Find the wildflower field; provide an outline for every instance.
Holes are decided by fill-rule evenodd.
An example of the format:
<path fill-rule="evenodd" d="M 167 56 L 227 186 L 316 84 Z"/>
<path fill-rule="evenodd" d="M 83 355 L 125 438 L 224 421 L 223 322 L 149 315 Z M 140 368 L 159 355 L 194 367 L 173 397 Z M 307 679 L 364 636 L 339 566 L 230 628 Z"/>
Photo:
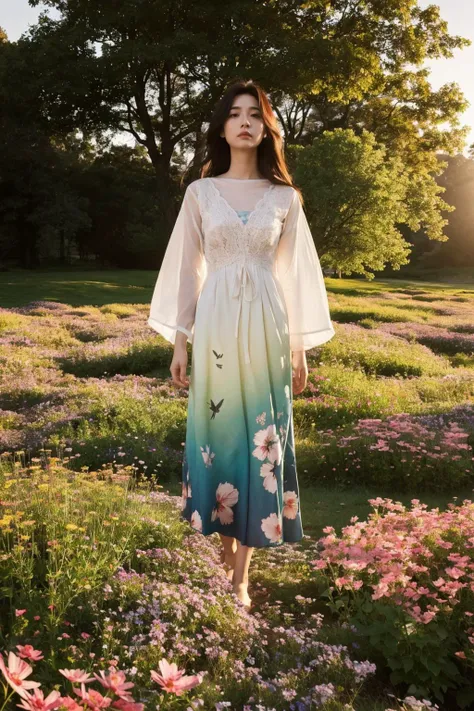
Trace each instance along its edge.
<path fill-rule="evenodd" d="M 181 467 L 186 424 L 187 390 L 173 387 L 169 371 L 173 348 L 146 325 L 154 272 L 0 274 L 0 710 L 111 709 L 130 711 L 217 709 L 252 711 L 474 709 L 474 287 L 396 281 L 326 280 L 336 337 L 307 353 L 309 372 L 307 389 L 294 399 L 294 418 L 304 537 L 300 544 L 255 550 L 250 569 L 251 614 L 238 601 L 220 563 L 218 536 L 203 537 L 181 519 Z"/>

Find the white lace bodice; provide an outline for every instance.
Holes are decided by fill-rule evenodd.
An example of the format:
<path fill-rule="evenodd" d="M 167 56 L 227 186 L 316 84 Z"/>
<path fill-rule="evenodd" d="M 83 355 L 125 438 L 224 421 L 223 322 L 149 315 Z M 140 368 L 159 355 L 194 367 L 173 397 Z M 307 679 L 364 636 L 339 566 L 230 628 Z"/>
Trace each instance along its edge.
<path fill-rule="evenodd" d="M 298 193 L 292 186 L 274 184 L 265 179 L 248 180 L 206 177 L 195 181 L 188 186 L 160 269 L 152 299 L 148 324 L 174 344 L 177 330 L 184 332 L 192 343 L 196 308 L 201 292 L 208 287 L 212 289 L 216 279 L 225 279 L 229 286 L 229 316 L 235 319 L 235 334 L 237 338 L 241 311 L 247 323 L 252 303 L 261 298 L 261 288 L 268 279 L 275 285 L 286 308 L 291 350 L 305 350 L 329 340 L 335 332 L 331 323 L 323 275 L 313 239 Z M 241 219 L 239 211 L 250 213 L 246 222 Z M 250 360 L 248 347 L 245 343 L 246 363 Z M 265 293 L 276 291 L 269 283 Z"/>
<path fill-rule="evenodd" d="M 204 178 L 195 182 L 202 219 L 203 249 L 208 271 L 214 271 L 235 262 L 252 262 L 272 270 L 284 219 L 287 214 L 295 191 L 289 186 L 276 185 L 267 181 L 263 194 L 257 201 L 253 209 L 249 211 L 247 222 L 243 223 L 236 210 L 222 194 L 213 178 Z"/>

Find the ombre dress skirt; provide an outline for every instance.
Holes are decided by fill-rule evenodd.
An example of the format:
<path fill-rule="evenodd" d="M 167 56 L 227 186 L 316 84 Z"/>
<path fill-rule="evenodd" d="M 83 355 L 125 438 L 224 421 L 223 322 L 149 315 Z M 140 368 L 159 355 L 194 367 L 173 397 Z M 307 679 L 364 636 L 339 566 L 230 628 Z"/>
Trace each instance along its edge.
<path fill-rule="evenodd" d="M 195 317 L 189 390 L 186 438 L 182 472 L 182 516 L 197 531 L 205 535 L 217 533 L 236 538 L 243 546 L 266 547 L 301 541 L 303 535 L 294 442 L 291 351 L 285 310 L 281 292 L 271 271 L 258 263 L 250 261 L 244 264 L 230 264 L 209 275 L 198 300 Z M 239 211 L 239 216 L 245 224 L 250 211 Z"/>

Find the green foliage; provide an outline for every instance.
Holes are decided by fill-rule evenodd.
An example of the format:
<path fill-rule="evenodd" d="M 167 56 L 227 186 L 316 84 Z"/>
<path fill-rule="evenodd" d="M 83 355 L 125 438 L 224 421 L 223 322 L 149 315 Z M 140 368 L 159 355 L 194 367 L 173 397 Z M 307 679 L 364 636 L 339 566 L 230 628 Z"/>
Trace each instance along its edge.
<path fill-rule="evenodd" d="M 327 227 L 331 215 L 338 218 L 330 235 L 320 234 L 317 239 L 326 253 L 326 261 L 347 273 L 371 274 L 389 264 L 395 269 L 408 262 L 409 246 L 400 236 L 400 224 L 442 242 L 448 208 L 434 179 L 442 168 L 436 157 L 438 150 L 450 154 L 462 149 L 466 134 L 458 118 L 468 103 L 454 82 L 434 91 L 429 82 L 429 71 L 421 67 L 426 59 L 447 58 L 469 42 L 451 34 L 436 5 L 423 8 L 411 0 L 368 0 L 363 3 L 289 0 L 283 4 L 234 1 L 218 5 L 191 0 L 185 4 L 166 2 L 89 3 L 84 0 L 46 0 L 45 5 L 57 11 L 53 19 L 45 14 L 17 44 L 0 43 L 0 134 L 5 137 L 5 166 L 0 158 L 0 179 L 5 180 L 0 212 L 0 256 L 22 260 L 23 266 L 34 267 L 46 260 L 66 263 L 72 258 L 94 256 L 104 264 L 141 266 L 160 259 L 176 216 L 177 178 L 191 153 L 190 176 L 197 177 L 203 142 L 203 127 L 227 84 L 238 76 L 256 78 L 270 94 L 284 134 L 285 147 L 318 145 L 328 174 L 322 195 L 331 198 L 320 226 Z M 140 150 L 104 155 L 104 148 L 118 132 L 130 134 Z M 361 140 L 361 155 L 357 155 L 355 137 L 330 145 L 325 132 L 352 129 Z M 77 147 L 63 141 L 81 130 L 88 165 L 80 165 Z M 362 195 L 363 212 L 355 224 L 350 216 L 356 195 Z M 30 181 L 15 180 L 31 162 L 35 167 Z M 343 241 L 340 235 L 344 219 L 351 225 Z M 301 185 L 313 198 L 302 172 Z M 347 179 L 350 169 L 357 167 L 353 182 Z M 329 148 L 337 148 L 333 167 Z M 367 180 L 372 169 L 379 175 L 371 182 Z M 143 163 L 131 165 L 139 154 Z M 92 136 L 99 147 L 92 149 Z M 329 189 L 338 180 L 335 193 Z"/>
<path fill-rule="evenodd" d="M 399 225 L 406 224 L 419 229 L 421 222 L 429 226 L 431 238 L 443 239 L 442 228 L 446 222 L 439 217 L 440 208 L 451 209 L 437 197 L 442 190 L 429 174 L 417 174 L 416 194 L 436 206 L 429 215 L 420 200 L 416 205 L 410 193 L 413 187 L 413 171 L 407 167 L 399 155 L 391 155 L 383 145 L 377 144 L 375 135 L 364 130 L 359 136 L 351 129 L 335 129 L 314 139 L 310 146 L 292 149 L 296 182 L 303 187 L 308 218 L 315 236 L 322 262 L 337 268 L 345 274 L 360 273 L 372 279 L 375 274 L 369 270 L 383 270 L 388 262 L 395 269 L 408 262 L 409 243 L 404 240 Z"/>
<path fill-rule="evenodd" d="M 408 692 L 425 698 L 434 694 L 438 700 L 447 702 L 446 693 L 456 697 L 460 708 L 465 708 L 472 699 L 469 675 L 472 665 L 471 636 L 474 629 L 470 619 L 473 591 L 469 571 L 472 566 L 469 538 L 473 523 L 473 503 L 468 499 L 458 506 L 450 505 L 448 513 L 435 509 L 427 510 L 427 505 L 414 498 L 408 511 L 399 501 L 387 500 L 387 511 L 380 512 L 377 507 L 385 505 L 381 497 L 369 501 L 377 510 L 369 516 L 367 522 L 356 522 L 357 517 L 336 536 L 332 525 L 324 529 L 329 535 L 319 540 L 321 552 L 320 560 L 312 561 L 330 584 L 322 594 L 334 615 L 347 624 L 354 626 L 367 643 L 366 652 L 371 650 L 384 659 L 390 670 L 390 682 L 408 687 Z"/>

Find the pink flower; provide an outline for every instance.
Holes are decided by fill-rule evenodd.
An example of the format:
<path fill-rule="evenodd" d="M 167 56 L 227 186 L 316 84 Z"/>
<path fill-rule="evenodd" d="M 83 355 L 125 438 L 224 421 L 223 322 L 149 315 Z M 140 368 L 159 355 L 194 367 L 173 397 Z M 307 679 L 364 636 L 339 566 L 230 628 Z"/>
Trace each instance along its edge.
<path fill-rule="evenodd" d="M 89 677 L 87 672 L 79 669 L 59 669 L 59 671 L 65 678 L 74 683 L 87 683 L 94 680 L 94 677 L 90 676 Z"/>
<path fill-rule="evenodd" d="M 43 653 L 39 650 L 35 650 L 32 645 L 26 644 L 28 645 L 15 645 L 19 651 L 18 655 L 22 658 L 28 658 L 34 661 L 37 661 L 44 658 Z"/>
<path fill-rule="evenodd" d="M 82 701 L 86 703 L 89 707 L 95 711 L 108 708 L 113 700 L 109 697 L 104 696 L 94 689 L 90 689 L 86 691 L 84 683 L 81 683 L 81 689 L 75 688 L 73 686 L 73 691 L 80 697 Z"/>
<path fill-rule="evenodd" d="M 313 565 L 315 569 L 323 569 L 327 567 L 327 561 L 323 559 L 317 559 L 313 561 L 310 561 Z"/>
<path fill-rule="evenodd" d="M 18 617 L 24 614 L 27 610 L 25 609 L 15 609 L 15 616 Z"/>
<path fill-rule="evenodd" d="M 78 704 L 77 703 L 71 696 L 64 696 L 66 697 L 61 697 L 61 707 L 65 707 L 68 711 L 83 711 L 83 707 Z"/>
<path fill-rule="evenodd" d="M 61 695 L 59 691 L 54 690 L 45 698 L 41 689 L 35 688 L 33 694 L 27 694 L 22 703 L 15 705 L 26 710 L 28 711 L 49 711 L 58 708 L 61 704 Z"/>
<path fill-rule="evenodd" d="M 112 703 L 112 707 L 119 709 L 121 711 L 143 711 L 144 707 L 143 703 L 130 702 L 123 699 L 118 699 Z"/>
<path fill-rule="evenodd" d="M 85 632 L 83 632 L 80 634 L 81 638 L 82 638 L 86 640 L 89 638 L 90 638 L 91 635 Z"/>
<path fill-rule="evenodd" d="M 31 674 L 33 670 L 32 667 L 21 659 L 10 650 L 8 657 L 8 669 L 5 665 L 3 655 L 0 653 L 0 668 L 5 678 L 12 688 L 23 698 L 27 698 L 28 694 L 27 690 L 40 687 L 40 683 L 33 681 L 24 681 L 25 678 Z"/>
<path fill-rule="evenodd" d="M 159 663 L 161 675 L 153 670 L 150 672 L 151 678 L 155 681 L 166 691 L 170 693 L 175 693 L 178 697 L 186 691 L 201 683 L 202 680 L 200 675 L 187 676 L 183 676 L 185 670 L 178 670 L 176 663 L 169 664 L 164 658 Z"/>
<path fill-rule="evenodd" d="M 126 690 L 135 686 L 133 682 L 125 682 L 126 677 L 124 671 L 113 671 L 107 677 L 104 671 L 100 671 L 100 676 L 94 673 L 95 678 L 106 688 L 111 690 L 118 696 L 126 700 L 130 700 L 130 692 Z"/>

